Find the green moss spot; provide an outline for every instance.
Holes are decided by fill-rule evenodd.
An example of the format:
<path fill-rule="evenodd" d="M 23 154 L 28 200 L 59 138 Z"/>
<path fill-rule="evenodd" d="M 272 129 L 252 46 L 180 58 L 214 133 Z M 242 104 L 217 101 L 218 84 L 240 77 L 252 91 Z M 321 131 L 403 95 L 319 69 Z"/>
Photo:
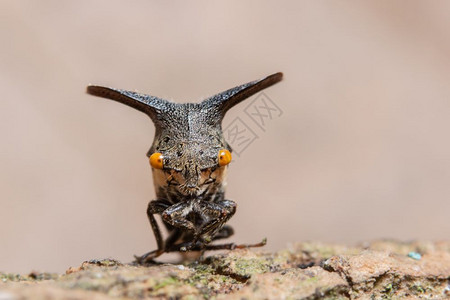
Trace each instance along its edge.
<path fill-rule="evenodd" d="M 155 291 L 169 285 L 176 285 L 180 284 L 180 283 L 176 277 L 174 277 L 170 276 L 172 277 L 167 277 L 165 278 L 161 281 L 156 284 L 153 288 Z"/>
<path fill-rule="evenodd" d="M 423 287 L 419 285 L 414 285 L 412 286 L 413 290 L 414 290 L 420 293 L 425 293 L 425 291 Z"/>
<path fill-rule="evenodd" d="M 264 259 L 238 259 L 235 264 L 236 272 L 240 275 L 251 275 L 261 273 L 265 273 L 269 271 L 269 263 Z"/>
<path fill-rule="evenodd" d="M 311 283 L 315 283 L 319 281 L 319 278 L 314 276 L 315 277 L 312 277 L 306 280 L 306 282 Z"/>

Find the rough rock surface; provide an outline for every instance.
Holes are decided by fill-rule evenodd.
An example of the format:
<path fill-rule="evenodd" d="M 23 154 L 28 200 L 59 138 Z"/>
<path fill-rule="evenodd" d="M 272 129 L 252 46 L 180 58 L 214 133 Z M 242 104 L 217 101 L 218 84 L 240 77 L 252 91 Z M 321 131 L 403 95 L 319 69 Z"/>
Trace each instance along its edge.
<path fill-rule="evenodd" d="M 181 264 L 157 264 L 142 266 L 121 263 L 112 259 L 94 260 L 82 263 L 79 267 L 68 269 L 65 274 L 32 273 L 25 276 L 21 275 L 0 273 L 0 299 L 133 299 L 256 299 L 450 299 L 450 242 L 416 242 L 404 243 L 392 241 L 378 241 L 373 243 L 352 247 L 338 245 L 315 243 L 299 243 L 276 253 L 244 249 L 213 255 L 200 262 Z"/>

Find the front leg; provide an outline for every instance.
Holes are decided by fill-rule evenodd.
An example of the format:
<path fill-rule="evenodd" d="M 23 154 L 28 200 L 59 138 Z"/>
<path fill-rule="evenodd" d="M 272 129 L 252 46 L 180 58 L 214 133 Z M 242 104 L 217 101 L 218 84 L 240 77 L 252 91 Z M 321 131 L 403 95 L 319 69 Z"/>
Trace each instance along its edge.
<path fill-rule="evenodd" d="M 147 215 L 153 232 L 157 243 L 157 249 L 147 253 L 139 257 L 135 256 L 136 261 L 139 263 L 147 262 L 161 255 L 164 251 L 165 247 L 164 243 L 159 226 L 153 214 L 159 214 L 169 207 L 171 205 L 168 201 L 164 200 L 154 200 L 149 202 L 147 210 Z"/>
<path fill-rule="evenodd" d="M 187 219 L 188 215 L 192 212 L 192 202 L 180 202 L 167 208 L 162 212 L 161 216 L 164 222 L 182 230 L 183 231 L 190 231 L 196 233 L 197 229 L 193 222 Z"/>
<path fill-rule="evenodd" d="M 206 245 L 212 240 L 230 237 L 234 232 L 232 228 L 224 224 L 233 216 L 236 210 L 236 202 L 229 200 L 219 200 L 212 203 L 210 202 L 204 203 L 205 207 L 203 211 L 212 217 L 209 221 L 202 226 L 200 231 L 200 235 L 206 235 L 206 243 L 198 243 L 190 250 L 199 250 L 203 251 L 214 250 L 230 250 L 244 248 L 263 247 L 268 241 L 264 238 L 261 242 L 253 244 L 237 244 L 233 243 L 214 245 Z"/>
<path fill-rule="evenodd" d="M 201 214 L 204 216 L 205 222 L 201 227 L 198 233 L 198 238 L 202 238 L 207 244 L 214 239 L 220 230 L 227 221 L 235 214 L 237 205 L 234 201 L 228 200 L 220 200 L 215 202 L 201 202 L 197 208 L 199 214 Z M 232 230 L 230 235 L 234 232 Z"/>
<path fill-rule="evenodd" d="M 192 202 L 182 202 L 172 205 L 168 202 L 163 200 L 157 200 L 149 202 L 147 213 L 158 245 L 158 249 L 151 251 L 140 257 L 135 256 L 137 263 L 141 264 L 149 262 L 165 252 L 180 251 L 171 249 L 179 249 L 180 245 L 173 245 L 176 239 L 180 236 L 180 232 L 184 232 L 188 231 L 193 232 L 194 236 L 198 230 L 194 223 L 187 219 L 188 215 L 192 210 Z M 160 214 L 162 219 L 165 223 L 175 227 L 171 237 L 170 235 L 164 244 L 159 227 L 153 214 Z M 196 244 L 192 242 L 188 242 L 187 250 L 189 250 L 191 246 L 190 245 Z"/>
<path fill-rule="evenodd" d="M 230 200 L 221 200 L 214 202 L 199 201 L 189 202 L 181 202 L 171 206 L 164 210 L 161 215 L 164 222 L 171 225 L 184 232 L 188 231 L 194 235 L 192 241 L 185 241 L 179 244 L 173 245 L 166 245 L 165 252 L 180 251 L 187 251 L 202 248 L 213 240 L 222 227 L 234 214 L 236 210 L 236 203 Z M 193 222 L 197 217 L 201 223 Z M 192 219 L 192 212 L 196 218 Z"/>

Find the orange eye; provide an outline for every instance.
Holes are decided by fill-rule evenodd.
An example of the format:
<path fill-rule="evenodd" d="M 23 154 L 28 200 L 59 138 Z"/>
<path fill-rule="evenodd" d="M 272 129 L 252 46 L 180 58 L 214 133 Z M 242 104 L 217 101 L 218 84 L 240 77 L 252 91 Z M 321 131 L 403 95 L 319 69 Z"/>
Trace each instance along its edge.
<path fill-rule="evenodd" d="M 232 158 L 230 151 L 226 150 L 227 149 L 223 149 L 219 151 L 218 160 L 219 158 L 219 165 L 222 166 L 228 165 L 231 162 Z"/>
<path fill-rule="evenodd" d="M 156 169 L 163 169 L 163 155 L 160 153 L 153 153 L 149 158 L 151 166 Z"/>

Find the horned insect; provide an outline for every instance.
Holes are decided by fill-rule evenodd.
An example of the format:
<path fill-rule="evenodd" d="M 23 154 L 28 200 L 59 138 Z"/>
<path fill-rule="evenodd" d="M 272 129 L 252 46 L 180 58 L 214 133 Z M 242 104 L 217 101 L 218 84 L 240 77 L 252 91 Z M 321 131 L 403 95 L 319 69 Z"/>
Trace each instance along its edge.
<path fill-rule="evenodd" d="M 234 232 L 232 228 L 224 224 L 236 213 L 236 202 L 224 198 L 227 168 L 230 162 L 232 149 L 223 136 L 221 124 L 226 112 L 237 104 L 258 92 L 282 80 L 283 73 L 276 73 L 262 79 L 243 84 L 210 97 L 199 103 L 175 103 L 156 97 L 135 92 L 93 85 L 87 86 L 87 93 L 117 101 L 134 108 L 148 115 L 156 127 L 153 144 L 147 154 L 151 166 L 156 194 L 156 199 L 148 202 L 147 215 L 157 243 L 157 249 L 135 258 L 137 263 L 147 263 L 164 253 L 171 252 L 200 251 L 264 246 L 265 240 L 257 244 L 239 245 L 232 243 L 215 245 L 210 242 L 230 237 Z M 168 233 L 168 237 L 163 239 L 155 214 L 159 215 Z"/>

